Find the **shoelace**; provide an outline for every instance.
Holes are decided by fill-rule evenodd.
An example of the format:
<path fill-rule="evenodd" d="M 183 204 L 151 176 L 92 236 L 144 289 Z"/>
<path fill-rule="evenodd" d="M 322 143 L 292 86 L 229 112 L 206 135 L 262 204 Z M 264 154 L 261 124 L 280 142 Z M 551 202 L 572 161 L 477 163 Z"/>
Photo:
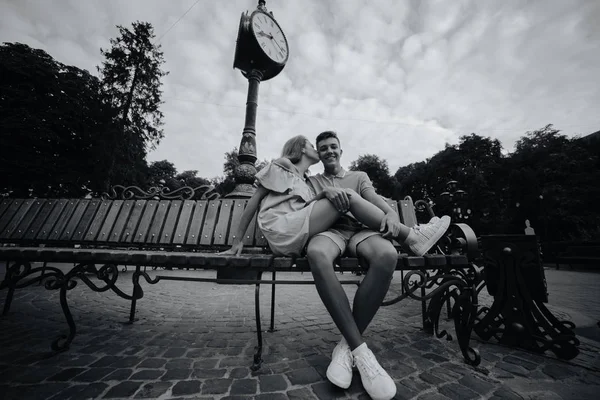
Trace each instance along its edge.
<path fill-rule="evenodd" d="M 381 367 L 375 363 L 377 362 L 370 357 L 366 356 L 361 358 L 363 362 L 357 363 L 355 361 L 354 365 L 356 365 L 359 370 L 361 377 L 366 377 L 370 380 L 373 380 L 377 376 L 381 374 Z"/>

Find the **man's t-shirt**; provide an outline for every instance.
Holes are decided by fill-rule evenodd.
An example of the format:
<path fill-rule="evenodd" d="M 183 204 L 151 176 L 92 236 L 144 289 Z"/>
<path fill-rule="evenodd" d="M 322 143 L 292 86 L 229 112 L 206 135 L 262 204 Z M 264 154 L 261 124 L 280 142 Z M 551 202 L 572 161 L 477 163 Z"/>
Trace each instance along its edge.
<path fill-rule="evenodd" d="M 375 190 L 371 181 L 366 173 L 362 171 L 347 171 L 343 169 L 338 175 L 334 176 L 323 174 L 318 174 L 314 176 L 310 176 L 309 179 L 317 194 L 324 190 L 327 187 L 333 187 L 345 189 L 351 189 L 355 191 L 363 197 L 366 192 Z M 332 228 L 336 229 L 352 230 L 354 231 L 366 228 L 361 223 L 356 220 L 349 211 L 345 215 L 341 216 Z"/>

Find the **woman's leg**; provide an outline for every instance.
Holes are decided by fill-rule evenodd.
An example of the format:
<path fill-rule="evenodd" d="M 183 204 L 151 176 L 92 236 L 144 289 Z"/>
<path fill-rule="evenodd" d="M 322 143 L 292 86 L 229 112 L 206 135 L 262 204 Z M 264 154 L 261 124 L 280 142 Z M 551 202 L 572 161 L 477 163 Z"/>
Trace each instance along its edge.
<path fill-rule="evenodd" d="M 383 211 L 373 204 L 363 198 L 357 192 L 351 192 L 349 197 L 350 201 L 350 210 L 357 220 L 375 231 L 379 231 L 382 219 L 386 215 Z M 337 220 L 342 215 L 328 199 L 321 199 L 316 202 L 311 213 L 309 223 L 309 238 L 330 228 Z M 407 238 L 411 229 L 401 223 L 400 229 L 399 238 Z"/>

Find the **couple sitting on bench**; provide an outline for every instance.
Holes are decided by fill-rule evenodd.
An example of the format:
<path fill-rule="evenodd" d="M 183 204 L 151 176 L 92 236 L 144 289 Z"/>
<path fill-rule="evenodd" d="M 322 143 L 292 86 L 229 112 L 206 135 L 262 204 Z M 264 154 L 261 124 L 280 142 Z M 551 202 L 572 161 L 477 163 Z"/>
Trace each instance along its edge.
<path fill-rule="evenodd" d="M 362 334 L 375 315 L 387 292 L 396 266 L 398 254 L 390 239 L 406 244 L 415 255 L 422 256 L 437 242 L 449 227 L 450 217 L 434 218 L 428 223 L 410 228 L 400 223 L 398 215 L 375 191 L 366 173 L 359 171 L 345 171 L 340 164 L 342 150 L 336 132 L 327 131 L 317 135 L 315 148 L 305 136 L 296 136 L 285 143 L 281 158 L 274 161 L 257 173 L 258 188 L 250 200 L 242 216 L 233 246 L 223 254 L 241 255 L 243 244 L 240 240 L 258 209 L 258 224 L 275 255 L 298 256 L 306 252 L 318 293 L 336 325 L 342 334 L 342 338 L 333 351 L 332 360 L 327 370 L 327 377 L 333 384 L 346 389 L 351 385 L 353 365 L 357 367 L 365 390 L 374 399 L 392 399 L 396 392 L 395 383 L 378 362 L 362 338 Z M 352 309 L 344 291 L 334 272 L 333 266 L 336 259 L 346 251 L 366 262 L 368 270 L 355 295 Z M 313 176 L 307 176 L 307 169 L 320 161 L 324 164 L 324 173 Z"/>

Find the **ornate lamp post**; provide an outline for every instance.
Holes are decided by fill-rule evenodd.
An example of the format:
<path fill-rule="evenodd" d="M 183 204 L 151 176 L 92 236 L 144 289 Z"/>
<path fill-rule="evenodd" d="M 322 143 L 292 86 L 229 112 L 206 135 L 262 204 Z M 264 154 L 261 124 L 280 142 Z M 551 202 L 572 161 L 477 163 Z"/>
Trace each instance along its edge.
<path fill-rule="evenodd" d="M 234 172 L 236 187 L 227 197 L 250 197 L 254 191 L 253 185 L 256 172 L 255 163 L 257 159 L 256 144 L 256 119 L 258 103 L 258 91 L 260 82 L 273 78 L 280 73 L 286 64 L 289 56 L 289 49 L 287 40 L 281 28 L 274 18 L 272 12 L 267 12 L 265 0 L 259 0 L 257 8 L 249 16 L 248 12 L 242 13 L 237 38 L 233 67 L 240 69 L 241 73 L 248 79 L 248 92 L 247 96 L 245 120 L 238 156 L 240 164 Z"/>

